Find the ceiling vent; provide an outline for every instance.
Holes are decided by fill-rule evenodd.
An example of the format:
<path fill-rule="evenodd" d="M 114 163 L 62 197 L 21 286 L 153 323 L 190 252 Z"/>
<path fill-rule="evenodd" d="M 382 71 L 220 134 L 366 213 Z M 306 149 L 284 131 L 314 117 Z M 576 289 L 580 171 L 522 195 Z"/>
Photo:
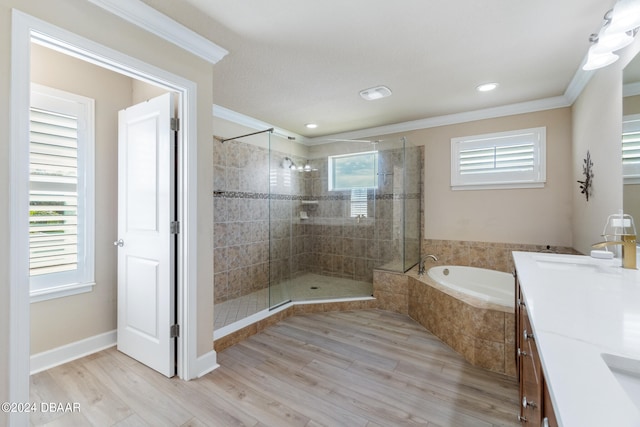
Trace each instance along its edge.
<path fill-rule="evenodd" d="M 384 86 L 379 86 L 371 88 L 360 91 L 360 95 L 363 99 L 368 100 L 374 100 L 379 99 L 390 96 L 392 93 L 388 87 Z"/>

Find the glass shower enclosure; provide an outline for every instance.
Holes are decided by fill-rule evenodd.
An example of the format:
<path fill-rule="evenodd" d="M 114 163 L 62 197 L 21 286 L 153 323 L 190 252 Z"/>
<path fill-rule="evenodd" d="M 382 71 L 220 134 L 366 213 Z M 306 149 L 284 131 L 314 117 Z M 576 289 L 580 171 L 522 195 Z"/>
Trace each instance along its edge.
<path fill-rule="evenodd" d="M 272 146 L 270 150 L 269 240 L 270 290 L 270 308 L 291 301 L 326 300 L 372 296 L 374 269 L 405 272 L 419 261 L 422 148 L 412 144 L 405 138 L 389 140 L 343 141 L 309 147 L 305 157 L 281 151 Z"/>
<path fill-rule="evenodd" d="M 413 144 L 404 138 L 391 138 L 366 141 L 344 141 L 308 146 L 278 137 L 267 131 L 248 136 L 214 140 L 214 174 L 214 330 L 226 332 L 234 325 L 291 301 L 313 301 L 371 297 L 374 268 L 400 272 L 406 271 L 419 261 L 422 147 Z"/>

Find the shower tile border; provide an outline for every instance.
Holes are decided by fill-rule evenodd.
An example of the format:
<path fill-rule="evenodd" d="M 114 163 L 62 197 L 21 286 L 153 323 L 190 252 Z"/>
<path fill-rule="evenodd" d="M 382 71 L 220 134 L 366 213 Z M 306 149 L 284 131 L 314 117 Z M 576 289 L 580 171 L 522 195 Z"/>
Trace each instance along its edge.
<path fill-rule="evenodd" d="M 351 200 L 350 194 L 340 194 L 324 196 L 305 196 L 301 195 L 274 193 L 276 194 L 266 193 L 217 190 L 213 192 L 213 198 L 242 199 L 271 200 L 309 201 L 330 201 Z M 367 200 L 399 200 L 420 199 L 420 193 L 395 194 L 389 193 L 384 194 L 368 195 Z"/>

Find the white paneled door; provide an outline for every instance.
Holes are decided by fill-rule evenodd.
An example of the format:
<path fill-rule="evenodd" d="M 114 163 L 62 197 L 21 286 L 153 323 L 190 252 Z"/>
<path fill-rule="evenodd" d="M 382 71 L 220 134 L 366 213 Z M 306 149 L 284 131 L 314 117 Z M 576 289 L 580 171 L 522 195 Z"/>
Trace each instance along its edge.
<path fill-rule="evenodd" d="M 166 94 L 128 108 L 119 112 L 118 184 L 118 239 L 115 243 L 118 251 L 118 308 L 117 349 L 169 377 L 175 375 L 175 318 L 175 236 L 172 231 L 175 209 L 174 192 L 175 160 L 173 152 L 175 132 L 170 128 L 174 110 L 172 93 Z"/>

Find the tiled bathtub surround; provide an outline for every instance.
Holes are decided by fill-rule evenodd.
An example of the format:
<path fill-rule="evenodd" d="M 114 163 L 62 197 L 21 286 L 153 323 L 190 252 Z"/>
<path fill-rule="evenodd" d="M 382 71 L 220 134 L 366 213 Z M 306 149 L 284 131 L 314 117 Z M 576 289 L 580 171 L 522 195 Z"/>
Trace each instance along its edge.
<path fill-rule="evenodd" d="M 578 253 L 573 248 L 567 247 L 541 245 L 483 242 L 444 240 L 423 239 L 422 243 L 421 254 L 435 254 L 438 258 L 438 265 L 456 265 L 476 267 L 512 273 L 514 269 L 513 260 L 511 255 L 512 251 L 520 251 L 535 252 L 550 251 L 556 253 L 574 254 Z M 431 261 L 427 261 L 427 269 L 430 265 Z"/>
<path fill-rule="evenodd" d="M 455 350 L 464 356 L 466 360 L 475 365 L 492 371 L 515 376 L 515 327 L 513 310 L 482 302 L 474 298 L 465 297 L 458 292 L 446 290 L 438 285 L 427 276 L 418 277 L 415 272 L 408 275 L 408 312 L 410 316 Z"/>

